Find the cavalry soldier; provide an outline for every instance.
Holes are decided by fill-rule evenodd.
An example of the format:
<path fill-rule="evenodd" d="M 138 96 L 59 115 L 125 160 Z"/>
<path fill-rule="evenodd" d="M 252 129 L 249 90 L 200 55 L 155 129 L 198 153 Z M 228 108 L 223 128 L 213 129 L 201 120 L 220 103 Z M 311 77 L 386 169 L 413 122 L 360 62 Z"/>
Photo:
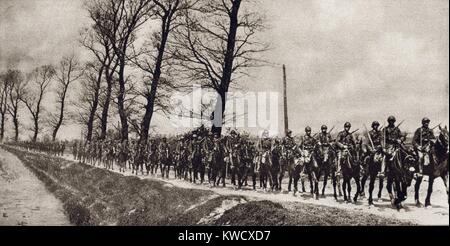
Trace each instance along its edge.
<path fill-rule="evenodd" d="M 317 140 L 312 136 L 311 135 L 311 126 L 310 128 L 309 126 L 305 128 L 305 132 L 306 134 L 302 137 L 300 145 L 300 147 L 302 150 L 313 151 L 317 143 Z"/>
<path fill-rule="evenodd" d="M 263 134 L 262 132 L 262 137 L 258 144 L 258 147 L 261 152 L 263 152 L 271 150 L 272 146 L 272 144 L 271 140 L 269 136 L 269 132 L 266 130 L 264 130 Z"/>
<path fill-rule="evenodd" d="M 196 183 L 197 178 L 198 180 L 198 175 L 202 165 L 202 151 L 201 136 L 194 134 L 193 137 L 192 141 L 190 146 L 191 160 L 193 171 L 193 182 Z M 201 180 L 201 183 L 203 183 L 203 180 Z"/>
<path fill-rule="evenodd" d="M 160 169 L 162 174 L 162 178 L 166 177 L 165 176 L 166 174 L 167 178 L 169 178 L 170 166 L 170 148 L 167 142 L 167 138 L 165 137 L 163 137 L 162 141 L 159 146 L 159 150 L 160 158 L 159 157 L 160 163 Z"/>
<path fill-rule="evenodd" d="M 402 141 L 402 134 L 398 126 L 395 125 L 396 119 L 393 115 L 388 118 L 388 125 L 384 130 L 385 151 L 385 154 L 392 156 L 397 147 L 399 147 L 403 148 Z"/>
<path fill-rule="evenodd" d="M 429 165 L 431 160 L 432 143 L 436 138 L 434 134 L 432 129 L 429 128 L 430 119 L 424 118 L 422 121 L 422 127 L 418 128 L 415 132 L 413 139 L 413 144 L 414 150 L 419 160 L 419 167 L 420 169 L 419 172 L 421 176 L 423 173 L 423 168 Z"/>
<path fill-rule="evenodd" d="M 211 132 L 209 132 L 203 143 L 203 152 L 205 153 L 204 160 L 206 171 L 208 177 L 208 181 L 210 184 L 211 180 L 211 171 L 213 159 L 214 138 L 214 134 Z"/>
<path fill-rule="evenodd" d="M 350 154 L 353 155 L 356 148 L 356 143 L 352 133 L 350 131 L 351 127 L 351 123 L 347 122 L 346 122 L 344 126 L 344 130 L 340 132 L 339 133 L 336 139 L 336 145 L 340 151 L 338 153 L 338 158 L 341 162 L 342 160 L 344 151 L 350 151 Z"/>
<path fill-rule="evenodd" d="M 230 137 L 227 139 L 226 152 L 229 159 L 228 165 L 229 167 L 231 178 L 231 182 L 235 187 L 236 185 L 236 180 L 235 178 L 237 174 L 237 170 L 240 164 L 240 153 L 241 145 L 240 141 L 239 136 L 235 130 L 230 131 Z"/>
<path fill-rule="evenodd" d="M 295 140 L 292 136 L 292 131 L 290 130 L 288 130 L 286 135 L 287 136 L 283 138 L 282 147 L 283 145 L 283 153 L 288 154 L 289 150 L 290 151 L 293 151 L 295 149 L 296 145 Z M 289 153 L 290 155 L 292 152 Z"/>
<path fill-rule="evenodd" d="M 324 124 L 321 128 L 321 132 L 318 134 L 317 138 L 317 142 L 319 145 L 320 146 L 330 146 L 332 142 L 332 138 L 330 133 L 328 133 L 328 127 L 325 125 Z"/>
<path fill-rule="evenodd" d="M 384 165 L 383 154 L 383 148 L 382 143 L 383 139 L 383 135 L 379 128 L 381 124 L 377 121 L 373 121 L 371 128 L 373 129 L 368 132 L 370 139 L 368 140 L 372 142 L 367 147 L 370 151 L 370 160 L 373 162 L 380 162 Z M 379 176 L 384 177 L 385 168 L 386 167 L 382 166 L 380 171 Z"/>

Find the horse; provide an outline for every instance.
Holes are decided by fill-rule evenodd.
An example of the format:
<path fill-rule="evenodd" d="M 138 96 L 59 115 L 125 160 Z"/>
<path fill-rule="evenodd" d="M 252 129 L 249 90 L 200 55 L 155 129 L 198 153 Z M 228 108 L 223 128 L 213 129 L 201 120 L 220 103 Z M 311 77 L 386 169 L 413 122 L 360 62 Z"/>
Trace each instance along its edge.
<path fill-rule="evenodd" d="M 271 162 L 270 169 L 271 185 L 271 189 L 272 191 L 276 191 L 281 190 L 281 183 L 282 179 L 281 170 L 281 158 L 282 154 L 280 145 L 277 145 L 271 152 Z"/>
<path fill-rule="evenodd" d="M 214 146 L 211 151 L 211 162 L 210 166 L 211 170 L 211 178 L 212 184 L 214 187 L 219 185 L 221 180 L 222 181 L 222 185 L 225 186 L 226 168 L 226 166 L 224 162 L 224 154 L 223 150 L 218 142 L 213 144 L 215 145 Z M 211 181 L 210 184 L 211 186 Z"/>
<path fill-rule="evenodd" d="M 280 160 L 281 164 L 281 170 L 279 179 L 280 191 L 282 188 L 281 186 L 283 178 L 287 170 L 289 180 L 288 187 L 288 192 L 290 192 L 291 191 L 292 183 L 294 179 L 295 162 L 294 149 L 285 149 L 282 151 L 282 155 Z"/>
<path fill-rule="evenodd" d="M 166 177 L 169 178 L 170 168 L 172 161 L 173 158 L 172 157 L 171 152 L 169 146 L 161 146 L 160 150 L 159 151 L 159 159 L 160 169 L 162 176 L 162 178 Z"/>
<path fill-rule="evenodd" d="M 310 182 L 310 192 L 316 200 L 319 198 L 319 179 L 318 179 L 320 171 L 319 166 L 316 159 L 317 159 L 315 150 L 308 150 L 306 149 L 301 152 L 303 157 L 304 164 L 304 168 L 303 172 L 307 175 Z M 304 190 L 304 184 L 302 180 L 302 185 Z"/>
<path fill-rule="evenodd" d="M 377 150 L 377 151 L 366 157 L 364 161 L 365 165 L 369 169 L 367 170 L 369 181 L 369 200 L 368 198 L 369 205 L 373 205 L 373 192 L 375 187 L 375 183 L 377 178 L 379 179 L 379 184 L 378 199 L 381 199 L 382 192 L 384 180 L 385 170 L 386 169 L 385 165 L 385 161 L 383 152 L 381 150 Z M 362 181 L 362 190 L 364 190 L 364 186 L 365 182 Z"/>
<path fill-rule="evenodd" d="M 431 195 L 433 191 L 433 187 L 435 179 L 441 177 L 446 187 L 447 195 L 448 197 L 449 191 L 448 184 L 447 184 L 449 176 L 449 138 L 447 126 L 443 128 L 439 125 L 440 133 L 437 139 L 431 147 L 430 151 L 425 152 L 423 157 L 424 163 L 423 174 L 429 176 L 427 194 L 425 202 L 425 207 L 431 207 Z M 419 207 L 421 205 L 419 199 L 419 191 L 422 180 L 421 176 L 417 178 L 415 186 L 415 197 L 416 203 Z"/>
<path fill-rule="evenodd" d="M 333 172 L 333 166 L 335 162 L 334 160 L 335 158 L 335 154 L 331 146 L 329 145 L 321 145 L 316 148 L 317 153 L 316 156 L 319 167 L 319 174 L 317 178 L 320 180 L 320 178 L 322 175 L 324 176 L 322 192 L 322 196 L 325 196 L 325 191 L 327 184 L 330 174 L 334 184 L 337 182 L 337 177 L 336 172 Z M 337 199 L 337 196 L 336 191 L 334 194 Z"/>
<path fill-rule="evenodd" d="M 342 186 L 344 197 L 344 201 L 351 203 L 351 180 L 354 179 L 357 186 L 357 191 L 353 199 L 354 202 L 357 202 L 361 189 L 360 185 L 361 157 L 361 152 L 358 148 L 352 152 L 349 148 L 345 148 L 342 152 L 342 156 L 340 161 L 341 171 L 343 179 L 343 186 Z"/>
<path fill-rule="evenodd" d="M 259 174 L 260 186 L 261 189 L 267 190 L 267 181 L 271 182 L 272 179 L 270 170 L 271 164 L 272 158 L 271 160 L 271 155 L 270 150 L 266 150 L 261 153 L 259 158 L 257 160 L 257 169 Z"/>
<path fill-rule="evenodd" d="M 400 144 L 396 144 L 391 149 L 386 152 L 387 180 L 387 188 L 392 205 L 399 210 L 403 208 L 403 203 L 407 198 L 407 189 L 411 184 L 417 169 L 417 162 L 415 157 L 407 150 Z"/>
<path fill-rule="evenodd" d="M 305 162 L 308 161 L 304 155 L 299 155 L 294 157 L 292 173 L 294 188 L 294 190 L 293 195 L 296 196 L 296 194 L 298 191 L 298 181 L 300 180 L 302 172 L 303 172 L 304 168 Z"/>

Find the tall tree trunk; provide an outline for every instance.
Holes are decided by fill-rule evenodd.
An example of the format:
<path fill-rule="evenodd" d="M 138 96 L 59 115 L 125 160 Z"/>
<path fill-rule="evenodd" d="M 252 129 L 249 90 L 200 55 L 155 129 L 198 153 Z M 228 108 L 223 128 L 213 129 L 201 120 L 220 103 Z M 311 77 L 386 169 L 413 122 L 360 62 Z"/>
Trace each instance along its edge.
<path fill-rule="evenodd" d="M 60 112 L 57 124 L 56 124 L 52 134 L 52 141 L 55 141 L 57 136 L 57 134 L 63 122 L 64 118 L 64 113 L 65 101 L 67 90 L 68 87 L 66 87 L 63 93 L 63 95 L 61 99 L 61 103 Z"/>
<path fill-rule="evenodd" d="M 1 113 L 1 119 L 0 128 L 1 126 L 0 131 L 0 141 L 3 141 L 4 137 L 5 127 L 5 114 Z"/>
<path fill-rule="evenodd" d="M 32 140 L 32 142 L 35 142 L 33 143 L 37 142 L 38 135 L 39 131 L 39 116 L 35 116 L 37 117 L 34 117 L 34 134 Z"/>
<path fill-rule="evenodd" d="M 228 92 L 233 70 L 234 55 L 236 43 L 237 30 L 239 26 L 238 21 L 238 17 L 241 0 L 235 0 L 233 3 L 232 10 L 230 16 L 230 23 L 227 41 L 227 48 L 224 60 L 224 67 L 222 76 L 221 83 L 218 93 L 221 98 L 216 105 L 216 109 L 213 116 L 213 124 L 212 131 L 215 135 L 216 134 L 222 135 L 223 120 L 225 110 L 226 106 L 226 93 Z M 219 113 L 223 114 L 221 116 L 215 115 Z M 222 121 L 219 123 L 220 118 Z M 217 107 L 222 107 L 221 109 Z"/>
<path fill-rule="evenodd" d="M 17 142 L 18 142 L 19 136 L 19 123 L 17 115 L 17 110 L 16 108 L 14 113 L 15 115 L 13 116 L 14 132 L 15 130 L 14 141 Z"/>
<path fill-rule="evenodd" d="M 99 96 L 100 92 L 101 78 L 103 73 L 104 67 L 102 67 L 99 71 L 96 84 L 96 90 L 94 93 L 94 99 L 92 103 L 92 107 L 90 112 L 89 115 L 87 125 L 87 130 L 86 141 L 91 141 L 92 139 L 94 122 L 96 113 L 99 103 Z"/>
<path fill-rule="evenodd" d="M 141 132 L 140 136 L 139 143 L 143 143 L 147 142 L 149 133 L 150 125 L 154 111 L 156 95 L 157 95 L 157 91 L 160 80 L 161 74 L 161 69 L 165 50 L 170 30 L 170 21 L 163 23 L 161 43 L 158 52 L 157 60 L 156 61 L 152 80 L 150 93 L 146 94 L 147 103 L 146 107 L 146 111 L 141 124 Z"/>
<path fill-rule="evenodd" d="M 128 140 L 128 120 L 127 115 L 125 111 L 125 78 L 124 74 L 125 66 L 125 61 L 122 60 L 120 63 L 119 70 L 119 83 L 118 104 L 118 109 L 120 118 L 121 128 L 121 140 L 123 141 Z"/>
<path fill-rule="evenodd" d="M 112 87 L 113 83 L 112 78 L 107 78 L 107 82 L 106 95 L 102 113 L 101 118 L 101 130 L 100 139 L 102 140 L 106 139 L 107 129 L 108 119 L 110 104 L 112 92 Z"/>

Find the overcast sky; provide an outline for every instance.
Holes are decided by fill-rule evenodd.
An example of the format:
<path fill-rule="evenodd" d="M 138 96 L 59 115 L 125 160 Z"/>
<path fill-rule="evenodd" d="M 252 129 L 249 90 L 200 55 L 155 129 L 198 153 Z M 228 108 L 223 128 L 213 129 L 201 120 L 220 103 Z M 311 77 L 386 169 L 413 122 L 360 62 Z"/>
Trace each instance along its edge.
<path fill-rule="evenodd" d="M 399 120 L 406 119 L 402 128 L 411 131 L 420 125 L 420 120 L 425 116 L 431 117 L 432 125 L 442 122 L 448 124 L 449 112 L 448 98 L 449 92 L 449 51 L 448 26 L 449 4 L 447 0 L 283 0 L 261 0 L 260 8 L 266 12 L 269 28 L 263 36 L 264 41 L 272 45 L 272 49 L 263 57 L 274 64 L 286 64 L 288 71 L 288 91 L 290 126 L 296 133 L 301 132 L 307 124 L 317 129 L 321 124 L 336 125 L 340 129 L 345 121 L 350 121 L 358 127 L 375 120 L 384 121 L 391 114 L 396 115 Z M 88 22 L 81 1 L 67 0 L 0 0 L 0 70 L 14 65 L 26 69 L 34 65 L 57 61 L 63 54 L 76 50 L 76 40 L 80 28 Z M 242 82 L 247 90 L 269 91 L 280 90 L 282 75 L 281 66 L 274 65 L 251 71 L 251 77 Z M 162 116 L 154 123 L 165 131 L 171 131 Z M 79 129 L 67 127 L 63 131 L 69 135 L 79 135 Z"/>

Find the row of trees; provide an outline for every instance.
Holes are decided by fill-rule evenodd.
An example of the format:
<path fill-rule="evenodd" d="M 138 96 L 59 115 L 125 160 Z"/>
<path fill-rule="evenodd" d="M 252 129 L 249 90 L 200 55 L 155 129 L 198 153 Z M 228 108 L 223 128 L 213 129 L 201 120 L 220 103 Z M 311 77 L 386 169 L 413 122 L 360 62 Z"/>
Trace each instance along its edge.
<path fill-rule="evenodd" d="M 87 130 L 85 136 L 88 141 L 94 138 L 105 139 L 111 126 L 116 127 L 122 140 L 128 140 L 130 132 L 135 131 L 140 143 L 147 141 L 154 113 L 158 111 L 169 112 L 168 100 L 173 90 L 179 90 L 195 83 L 216 91 L 218 98 L 214 111 L 210 117 L 213 124 L 212 131 L 221 135 L 227 91 L 247 74 L 248 68 L 259 65 L 257 61 L 257 54 L 267 49 L 266 45 L 257 41 L 257 35 L 264 29 L 263 18 L 256 9 L 256 3 L 251 0 L 94 0 L 85 2 L 85 8 L 89 14 L 91 24 L 81 32 L 80 44 L 91 54 L 92 59 L 82 65 L 73 57 L 63 59 L 56 69 L 50 66 L 39 67 L 28 76 L 22 76 L 19 71 L 11 70 L 4 75 L 5 94 L 2 92 L 1 114 L 3 123 L 5 118 L 3 112 L 7 112 L 12 116 L 15 126 L 19 124 L 14 110 L 22 102 L 31 114 L 34 123 L 33 132 L 33 140 L 37 140 L 43 98 L 52 80 L 57 82 L 56 89 L 58 112 L 50 114 L 49 122 L 54 140 L 65 119 L 66 99 L 72 83 L 79 81 L 77 106 L 78 112 L 77 117 Z M 31 96 L 26 86 L 32 81 L 37 92 Z M 114 109 L 118 114 L 110 114 Z M 117 126 L 110 122 L 120 122 Z"/>
<path fill-rule="evenodd" d="M 75 55 L 63 57 L 58 66 L 44 65 L 36 68 L 26 74 L 17 69 L 10 69 L 0 75 L 0 117 L 0 140 L 3 141 L 5 134 L 5 125 L 8 114 L 11 117 L 14 128 L 14 140 L 18 142 L 20 129 L 19 114 L 23 106 L 31 115 L 32 125 L 30 129 L 33 133 L 32 137 L 32 141 L 37 141 L 43 119 L 51 127 L 53 142 L 57 137 L 57 135 L 66 118 L 66 104 L 70 85 L 81 78 L 84 70 Z M 56 101 L 58 111 L 54 113 L 46 113 L 44 103 L 45 97 L 53 87 Z M 45 118 L 41 115 L 45 113 Z"/>

